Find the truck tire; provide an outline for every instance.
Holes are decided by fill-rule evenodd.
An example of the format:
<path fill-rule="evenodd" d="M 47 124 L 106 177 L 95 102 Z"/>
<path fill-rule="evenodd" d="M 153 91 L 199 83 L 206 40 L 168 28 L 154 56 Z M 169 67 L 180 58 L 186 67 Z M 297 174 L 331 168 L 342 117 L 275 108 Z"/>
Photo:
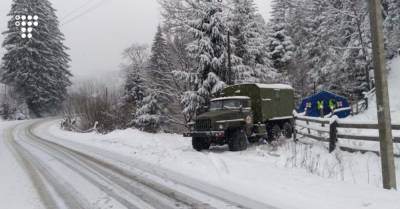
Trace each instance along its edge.
<path fill-rule="evenodd" d="M 247 149 L 248 139 L 246 134 L 244 130 L 242 129 L 237 129 L 231 133 L 229 137 L 229 143 L 228 141 L 229 149 L 229 150 L 233 152 L 242 151 Z"/>
<path fill-rule="evenodd" d="M 197 151 L 208 150 L 210 147 L 210 142 L 209 144 L 205 138 L 193 137 L 192 139 L 192 143 L 193 149 L 195 149 Z"/>
<path fill-rule="evenodd" d="M 281 137 L 282 133 L 280 126 L 277 124 L 276 124 L 272 127 L 271 132 L 271 139 L 273 140 L 277 140 Z"/>
<path fill-rule="evenodd" d="M 292 138 L 293 134 L 293 128 L 291 124 L 292 123 L 286 122 L 283 126 L 282 135 L 289 139 Z"/>

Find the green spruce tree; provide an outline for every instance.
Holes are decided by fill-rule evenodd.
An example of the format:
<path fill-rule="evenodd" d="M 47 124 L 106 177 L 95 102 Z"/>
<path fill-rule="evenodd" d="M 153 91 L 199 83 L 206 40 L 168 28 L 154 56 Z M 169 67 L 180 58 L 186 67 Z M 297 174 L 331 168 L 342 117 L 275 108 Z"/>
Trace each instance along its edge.
<path fill-rule="evenodd" d="M 385 30 L 385 34 L 387 43 L 386 45 L 387 51 L 387 55 L 391 58 L 396 55 L 398 55 L 400 48 L 400 1 L 396 0 L 387 0 L 383 2 L 387 3 L 386 4 L 387 11 L 386 13 L 387 15 L 384 22 Z"/>
<path fill-rule="evenodd" d="M 8 29 L 3 33 L 6 37 L 3 43 L 6 52 L 2 59 L 3 60 L 1 81 L 13 87 L 16 93 L 24 100 L 32 114 L 39 117 L 49 114 L 53 114 L 58 111 L 66 97 L 67 93 L 67 87 L 72 84 L 69 79 L 72 75 L 68 70 L 69 56 L 66 52 L 67 48 L 63 43 L 65 38 L 59 29 L 59 23 L 54 9 L 48 0 L 14 0 L 9 15 Z M 16 15 L 22 16 L 37 15 L 39 24 L 33 28 L 32 34 L 32 38 L 23 38 L 22 35 L 22 20 L 19 21 L 21 25 L 16 25 Z M 26 24 L 30 21 L 26 19 Z"/>
<path fill-rule="evenodd" d="M 290 26 L 289 15 L 290 0 L 273 0 L 272 3 L 273 12 L 272 13 L 272 18 L 270 26 L 270 31 L 267 43 L 268 47 L 268 51 L 272 60 L 273 66 L 278 72 L 283 74 L 287 74 L 288 67 L 294 56 L 294 53 L 296 49 L 291 36 L 288 30 Z"/>
<path fill-rule="evenodd" d="M 274 73 L 270 65 L 270 60 L 267 51 L 266 37 L 264 34 L 267 32 L 265 20 L 257 13 L 257 9 L 253 0 L 233 0 L 233 9 L 230 20 L 230 30 L 232 33 L 232 37 L 234 44 L 233 50 L 235 55 L 239 58 L 241 62 L 235 66 L 236 75 L 235 77 L 236 83 L 257 82 L 271 82 L 271 78 Z"/>
<path fill-rule="evenodd" d="M 153 42 L 150 59 L 146 71 L 146 77 L 147 95 L 143 100 L 139 109 L 135 123 L 137 127 L 149 132 L 157 132 L 165 125 L 170 122 L 171 110 L 169 105 L 173 103 L 174 89 L 174 82 L 169 55 L 167 44 L 163 34 L 162 28 L 159 26 Z"/>

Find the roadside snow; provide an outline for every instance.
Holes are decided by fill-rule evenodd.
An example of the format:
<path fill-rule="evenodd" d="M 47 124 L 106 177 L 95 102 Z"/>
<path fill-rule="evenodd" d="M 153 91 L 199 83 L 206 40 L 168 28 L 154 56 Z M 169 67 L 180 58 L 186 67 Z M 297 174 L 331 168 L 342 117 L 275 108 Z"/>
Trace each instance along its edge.
<path fill-rule="evenodd" d="M 25 171 L 12 153 L 11 153 L 7 143 L 6 142 L 6 134 L 8 134 L 4 131 L 22 122 L 10 122 L 0 121 L 0 208 L 9 209 L 34 209 L 45 208 L 40 201 L 39 197 L 36 192 L 30 180 Z"/>
<path fill-rule="evenodd" d="M 389 95 L 391 111 L 392 124 L 400 124 L 400 71 L 400 56 L 390 63 L 391 70 L 388 76 L 389 91 Z M 377 123 L 377 114 L 376 99 L 375 95 L 370 96 L 369 105 L 369 109 L 365 112 L 359 115 L 342 120 L 341 121 L 353 123 L 359 123 L 364 124 L 368 123 L 375 124 Z M 350 140 L 345 140 L 339 139 L 340 146 L 341 145 L 352 148 L 358 148 L 375 151 L 379 151 L 380 147 L 379 142 L 370 142 Z M 377 136 L 379 135 L 377 130 L 346 129 L 342 129 L 338 132 L 350 135 L 373 136 Z M 400 144 L 396 143 L 394 145 L 394 153 L 400 155 Z M 400 131 L 393 131 L 393 137 L 400 137 Z"/>
<path fill-rule="evenodd" d="M 312 208 L 327 209 L 347 208 L 352 209 L 364 208 L 389 209 L 397 209 L 400 204 L 399 192 L 380 189 L 381 181 L 379 163 L 379 158 L 372 154 L 352 154 L 341 152 L 329 154 L 325 146 L 321 144 L 312 145 L 296 144 L 290 141 L 283 141 L 275 146 L 267 145 L 251 146 L 247 151 L 236 153 L 228 152 L 226 147 L 213 148 L 212 150 L 199 153 L 192 149 L 190 139 L 171 134 L 149 134 L 134 130 L 116 131 L 108 135 L 86 134 L 79 134 L 60 130 L 58 123 L 48 122 L 35 129 L 35 134 L 52 135 L 56 138 L 61 138 L 74 143 L 92 146 L 138 160 L 146 162 L 161 168 L 174 171 L 184 175 L 228 190 L 283 209 L 308 209 Z"/>
<path fill-rule="evenodd" d="M 389 90 L 390 108 L 391 106 L 392 122 L 395 124 L 400 124 L 400 57 L 392 60 L 390 64 L 391 70 L 388 76 Z M 369 108 L 365 113 L 349 118 L 348 121 L 352 121 L 366 123 L 377 123 L 377 117 L 376 96 L 370 97 Z"/>

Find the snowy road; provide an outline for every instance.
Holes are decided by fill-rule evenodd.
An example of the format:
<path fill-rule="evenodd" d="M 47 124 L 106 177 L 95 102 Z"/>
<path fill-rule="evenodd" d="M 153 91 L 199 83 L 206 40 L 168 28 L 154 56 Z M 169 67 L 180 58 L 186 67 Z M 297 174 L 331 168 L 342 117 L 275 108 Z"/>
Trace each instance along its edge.
<path fill-rule="evenodd" d="M 24 122 L 8 128 L 4 132 L 5 143 L 28 175 L 43 205 L 36 208 L 60 209 L 69 208 L 79 209 L 94 208 L 119 208 L 136 209 L 157 208 L 168 209 L 176 208 L 217 209 L 230 208 L 259 208 L 268 209 L 273 207 L 210 185 L 206 185 L 175 173 L 169 173 L 158 168 L 141 162 L 136 162 L 131 159 L 103 150 L 54 138 L 50 139 L 39 136 L 34 132 L 46 130 L 36 130 L 42 124 L 50 120 Z"/>

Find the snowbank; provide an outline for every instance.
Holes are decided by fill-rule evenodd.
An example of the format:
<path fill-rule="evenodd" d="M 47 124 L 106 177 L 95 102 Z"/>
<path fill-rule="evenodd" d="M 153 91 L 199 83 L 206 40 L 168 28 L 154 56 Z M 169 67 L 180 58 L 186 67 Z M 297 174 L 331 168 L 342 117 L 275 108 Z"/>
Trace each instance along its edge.
<path fill-rule="evenodd" d="M 394 124 L 400 124 L 400 57 L 394 59 L 390 64 L 391 70 L 388 75 L 390 104 L 391 108 L 392 120 Z M 369 109 L 364 113 L 348 119 L 350 121 L 360 122 L 367 123 L 371 122 L 372 123 L 377 123 L 377 115 L 376 100 L 375 96 L 371 96 L 369 104 Z"/>
<path fill-rule="evenodd" d="M 388 76 L 390 104 L 391 108 L 392 124 L 400 124 L 400 71 L 400 56 L 390 63 L 391 70 Z M 376 99 L 375 95 L 370 96 L 369 109 L 365 112 L 359 115 L 342 120 L 343 122 L 360 123 L 364 124 L 367 123 L 377 124 L 377 114 Z M 367 142 L 351 140 L 339 140 L 339 147 L 340 145 L 352 148 L 360 148 L 366 150 L 379 151 L 380 147 L 379 142 Z M 350 135 L 371 136 L 377 136 L 379 135 L 377 130 L 346 129 L 343 129 L 339 131 L 344 134 Z M 394 143 L 394 153 L 400 155 L 400 144 Z M 393 135 L 400 138 L 400 131 L 393 131 Z"/>

